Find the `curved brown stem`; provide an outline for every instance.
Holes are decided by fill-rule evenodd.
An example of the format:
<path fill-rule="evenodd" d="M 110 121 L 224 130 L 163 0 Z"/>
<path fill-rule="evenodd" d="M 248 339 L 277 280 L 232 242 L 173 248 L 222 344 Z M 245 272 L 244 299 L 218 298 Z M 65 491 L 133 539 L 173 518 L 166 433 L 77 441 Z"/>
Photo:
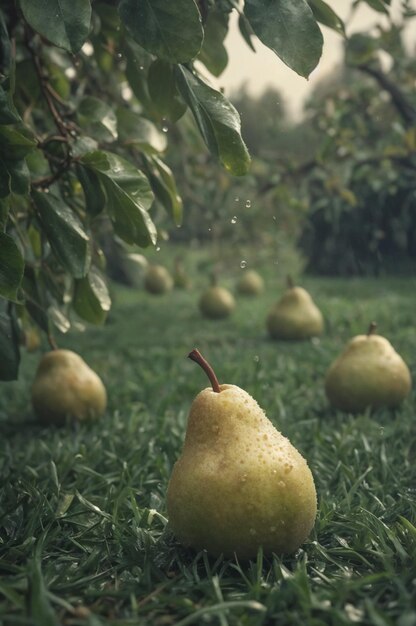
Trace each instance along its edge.
<path fill-rule="evenodd" d="M 294 281 L 291 275 L 287 275 L 286 279 L 286 283 L 288 288 L 293 288 L 295 285 Z"/>
<path fill-rule="evenodd" d="M 188 357 L 199 365 L 204 370 L 208 377 L 211 383 L 214 392 L 220 393 L 220 388 L 219 383 L 214 371 L 211 366 L 197 349 L 193 349 L 188 355 Z"/>
<path fill-rule="evenodd" d="M 375 334 L 375 332 L 377 328 L 377 323 L 374 321 L 373 320 L 370 324 L 368 329 L 367 336 L 371 336 L 371 335 Z"/>

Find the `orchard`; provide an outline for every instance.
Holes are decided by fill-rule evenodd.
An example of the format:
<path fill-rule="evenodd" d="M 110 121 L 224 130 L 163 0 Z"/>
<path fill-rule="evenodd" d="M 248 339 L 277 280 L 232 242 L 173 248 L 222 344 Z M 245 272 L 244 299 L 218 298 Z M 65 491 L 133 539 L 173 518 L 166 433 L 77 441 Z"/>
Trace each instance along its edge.
<path fill-rule="evenodd" d="M 416 447 L 414 382 L 416 371 L 416 116 L 415 7 L 411 0 L 348 0 L 349 16 L 333 0 L 1 0 L 0 11 L 0 624 L 44 626 L 181 626 L 207 624 L 222 626 L 323 625 L 416 626 Z M 230 34 L 255 55 L 261 45 L 274 52 L 275 64 L 306 80 L 319 65 L 330 32 L 343 49 L 338 66 L 313 83 L 301 119 L 293 119 L 282 85 L 255 96 L 246 86 L 230 94 L 221 82 L 233 53 Z M 357 29 L 357 15 L 371 15 L 372 29 Z"/>

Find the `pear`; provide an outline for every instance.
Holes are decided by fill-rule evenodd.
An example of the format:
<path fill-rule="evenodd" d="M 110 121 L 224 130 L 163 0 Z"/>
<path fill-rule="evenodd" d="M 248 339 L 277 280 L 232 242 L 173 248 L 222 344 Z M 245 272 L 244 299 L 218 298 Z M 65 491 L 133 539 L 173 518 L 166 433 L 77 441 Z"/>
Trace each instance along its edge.
<path fill-rule="evenodd" d="M 146 290 L 150 293 L 157 295 L 163 294 L 173 289 L 173 280 L 169 272 L 163 265 L 154 265 L 150 265 L 146 273 L 144 284 Z"/>
<path fill-rule="evenodd" d="M 186 271 L 181 257 L 176 257 L 175 262 L 173 278 L 174 282 L 174 286 L 179 289 L 189 289 L 191 286 L 191 281 Z"/>
<path fill-rule="evenodd" d="M 293 553 L 308 536 L 314 524 L 317 508 L 317 498 L 312 474 L 305 460 L 288 439 L 278 432 L 254 399 L 242 389 L 234 385 L 219 383 L 211 367 L 196 349 L 188 355 L 205 370 L 213 386 L 199 393 L 191 406 L 182 454 L 174 466 L 167 491 L 167 507 L 170 525 L 177 539 L 183 544 L 198 550 L 205 549 L 214 556 L 222 554 L 242 558 L 254 558 L 260 546 L 268 554 Z"/>
<path fill-rule="evenodd" d="M 217 278 L 214 273 L 211 277 L 211 285 L 202 295 L 199 302 L 199 308 L 203 316 L 210 319 L 219 319 L 228 317 L 233 311 L 235 307 L 235 301 L 231 292 L 217 284 Z"/>
<path fill-rule="evenodd" d="M 274 339 L 297 340 L 301 340 L 320 335 L 323 331 L 323 318 L 321 313 L 314 303 L 310 295 L 304 288 L 295 286 L 289 276 L 288 281 L 288 288 L 281 298 L 269 313 L 266 323 L 270 336 Z"/>
<path fill-rule="evenodd" d="M 79 355 L 70 350 L 56 349 L 45 354 L 40 361 L 31 390 L 33 408 L 38 419 L 45 423 L 62 425 L 70 418 L 81 422 L 98 418 L 104 413 L 107 401 L 106 390 L 100 378 L 85 362 Z"/>
<path fill-rule="evenodd" d="M 326 375 L 325 384 L 326 395 L 334 408 L 353 413 L 362 411 L 369 407 L 375 408 L 384 406 L 393 408 L 399 405 L 409 393 L 411 389 L 411 377 L 408 367 L 386 338 L 375 334 L 376 325 L 373 321 L 366 335 L 358 335 L 350 340 L 341 354 L 330 367 Z"/>
<path fill-rule="evenodd" d="M 260 294 L 264 289 L 264 282 L 262 278 L 256 271 L 252 270 L 246 270 L 240 279 L 237 284 L 237 291 L 241 294 L 247 296 L 256 296 Z"/>

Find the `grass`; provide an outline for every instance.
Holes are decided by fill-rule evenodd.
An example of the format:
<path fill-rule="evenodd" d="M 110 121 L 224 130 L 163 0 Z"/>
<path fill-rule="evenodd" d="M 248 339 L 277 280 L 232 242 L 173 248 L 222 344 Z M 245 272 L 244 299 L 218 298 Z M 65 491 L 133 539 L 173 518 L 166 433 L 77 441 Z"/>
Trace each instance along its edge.
<path fill-rule="evenodd" d="M 380 332 L 388 337 L 416 374 L 416 334 L 414 328 L 415 280 L 329 280 L 308 278 L 305 282 L 326 315 L 327 331 L 323 339 L 297 344 L 270 342 L 264 330 L 265 313 L 277 296 L 274 288 L 257 300 L 240 300 L 234 318 L 219 323 L 201 320 L 195 304 L 204 279 L 195 274 L 195 289 L 188 293 L 175 292 L 157 299 L 138 291 L 115 290 L 115 304 L 106 327 L 64 338 L 59 344 L 76 349 L 103 378 L 109 392 L 109 409 L 101 422 L 81 427 L 48 428 L 37 425 L 30 413 L 29 392 L 39 354 L 25 355 L 19 382 L 0 386 L 0 461 L 1 473 L 0 530 L 0 624 L 154 626 L 201 624 L 251 626 L 305 624 L 313 626 L 357 624 L 380 626 L 415 626 L 416 560 L 416 494 L 415 393 L 395 413 L 385 410 L 353 416 L 330 410 L 323 394 L 323 378 L 328 365 L 351 335 L 364 331 L 372 319 L 378 320 Z M 197 366 L 183 357 L 197 345 L 214 366 L 221 382 L 234 382 L 254 396 L 275 424 L 307 458 L 314 475 L 319 499 L 319 514 L 311 536 L 296 554 L 281 558 L 258 555 L 257 560 L 245 563 L 193 553 L 177 544 L 167 528 L 165 496 L 170 471 L 181 450 L 190 402 L 207 381 Z"/>

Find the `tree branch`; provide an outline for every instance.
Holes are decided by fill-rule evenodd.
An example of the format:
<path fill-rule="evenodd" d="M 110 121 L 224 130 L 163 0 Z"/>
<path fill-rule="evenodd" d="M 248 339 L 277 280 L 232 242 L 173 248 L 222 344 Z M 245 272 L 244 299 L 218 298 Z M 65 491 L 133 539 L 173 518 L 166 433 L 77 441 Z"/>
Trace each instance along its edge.
<path fill-rule="evenodd" d="M 390 80 L 386 74 L 379 69 L 366 64 L 357 65 L 357 69 L 369 75 L 375 79 L 381 87 L 389 93 L 393 104 L 408 127 L 416 124 L 416 108 L 411 104 L 397 85 Z"/>

